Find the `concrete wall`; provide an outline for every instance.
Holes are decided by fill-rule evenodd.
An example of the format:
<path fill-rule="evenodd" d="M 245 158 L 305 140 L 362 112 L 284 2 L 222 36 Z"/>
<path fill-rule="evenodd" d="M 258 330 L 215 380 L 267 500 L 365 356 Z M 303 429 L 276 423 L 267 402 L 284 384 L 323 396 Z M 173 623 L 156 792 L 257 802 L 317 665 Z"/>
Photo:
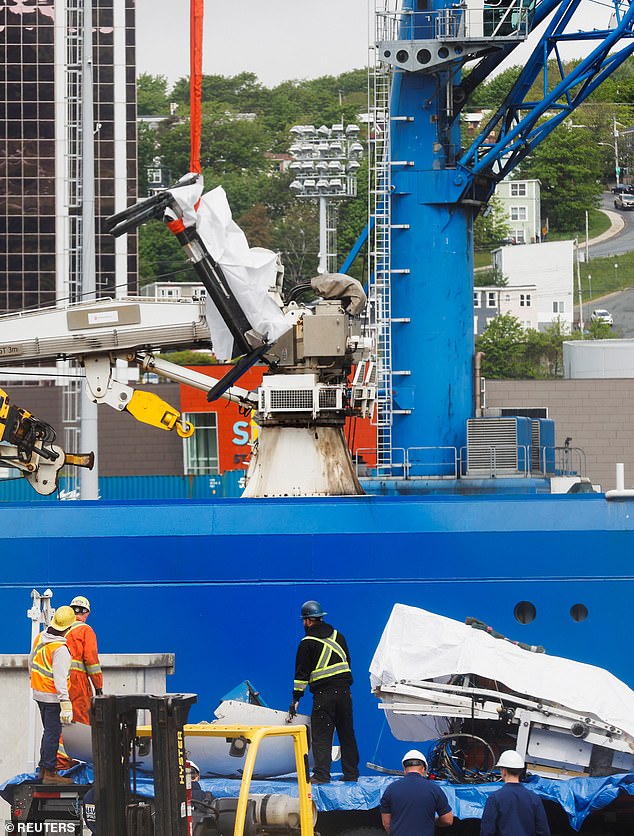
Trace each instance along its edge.
<path fill-rule="evenodd" d="M 605 490 L 615 488 L 615 463 L 624 462 L 626 487 L 634 486 L 634 379 L 596 379 L 592 380 L 511 381 L 486 380 L 486 407 L 503 407 L 548 406 L 549 416 L 555 420 L 557 446 L 563 446 L 566 437 L 572 437 L 571 446 L 583 448 L 586 454 L 588 476 Z"/>
<path fill-rule="evenodd" d="M 564 341 L 563 347 L 564 377 L 574 379 L 621 378 L 634 378 L 634 339 L 606 339 L 604 340 L 586 340 Z"/>
<path fill-rule="evenodd" d="M 0 741 L 0 782 L 21 773 L 33 770 L 33 762 L 37 763 L 42 730 L 37 707 L 31 697 L 26 654 L 0 654 Z M 104 674 L 104 693 L 151 693 L 159 695 L 166 693 L 166 677 L 174 671 L 174 654 L 99 654 Z M 29 749 L 29 730 L 31 722 L 35 722 L 34 752 Z M 0 799 L 0 819 L 9 818 L 9 806 Z"/>

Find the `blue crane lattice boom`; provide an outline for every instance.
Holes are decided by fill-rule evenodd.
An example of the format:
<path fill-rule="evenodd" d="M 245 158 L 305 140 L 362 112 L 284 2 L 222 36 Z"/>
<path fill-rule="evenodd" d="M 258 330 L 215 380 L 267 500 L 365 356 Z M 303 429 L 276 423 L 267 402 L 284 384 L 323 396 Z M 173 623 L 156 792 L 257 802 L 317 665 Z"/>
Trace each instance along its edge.
<path fill-rule="evenodd" d="M 634 50 L 634 6 L 629 2 L 614 0 L 614 28 L 566 33 L 582 0 L 545 0 L 537 5 L 533 22 L 533 29 L 551 17 L 542 36 L 512 89 L 502 104 L 458 162 L 458 167 L 466 171 L 468 185 L 462 194 L 486 202 L 493 192 L 496 183 L 502 179 L 631 55 Z M 567 71 L 560 54 L 560 43 L 593 40 L 599 42 L 595 49 L 579 63 Z M 482 71 L 490 72 L 501 59 L 499 54 L 484 59 L 474 73 L 482 81 Z M 526 98 L 541 74 L 543 95 L 539 101 L 531 101 Z M 623 40 L 628 41 L 615 52 L 610 52 Z"/>

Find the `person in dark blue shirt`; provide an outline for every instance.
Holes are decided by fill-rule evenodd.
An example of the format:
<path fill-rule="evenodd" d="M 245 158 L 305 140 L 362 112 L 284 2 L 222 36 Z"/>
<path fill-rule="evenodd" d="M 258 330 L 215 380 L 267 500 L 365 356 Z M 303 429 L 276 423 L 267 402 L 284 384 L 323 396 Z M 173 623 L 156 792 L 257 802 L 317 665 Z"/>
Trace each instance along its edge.
<path fill-rule="evenodd" d="M 449 827 L 453 822 L 453 814 L 445 794 L 439 786 L 425 777 L 427 762 L 423 754 L 416 750 L 410 750 L 403 758 L 404 777 L 389 785 L 381 798 L 380 809 L 383 827 L 390 836 L 433 836 L 435 827 Z"/>
<path fill-rule="evenodd" d="M 550 830 L 542 801 L 537 795 L 520 783 L 520 777 L 524 769 L 524 759 L 516 750 L 506 750 L 500 757 L 497 764 L 500 770 L 504 786 L 498 791 L 490 795 L 486 802 L 481 823 L 480 836 L 550 836 Z"/>

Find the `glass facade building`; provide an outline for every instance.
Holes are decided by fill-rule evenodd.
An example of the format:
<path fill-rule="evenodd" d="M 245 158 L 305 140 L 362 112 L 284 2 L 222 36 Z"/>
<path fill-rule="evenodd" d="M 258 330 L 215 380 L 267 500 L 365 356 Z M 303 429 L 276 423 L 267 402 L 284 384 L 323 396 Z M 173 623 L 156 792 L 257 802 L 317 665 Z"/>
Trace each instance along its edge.
<path fill-rule="evenodd" d="M 40 0 L 0 5 L 0 313 L 60 304 L 81 299 L 82 203 L 82 45 L 84 0 Z M 129 235 L 117 240 L 101 232 L 104 218 L 136 200 L 136 116 L 134 0 L 93 0 L 93 110 L 95 170 L 96 287 L 98 296 L 122 296 L 136 291 L 137 275 L 136 235 Z"/>

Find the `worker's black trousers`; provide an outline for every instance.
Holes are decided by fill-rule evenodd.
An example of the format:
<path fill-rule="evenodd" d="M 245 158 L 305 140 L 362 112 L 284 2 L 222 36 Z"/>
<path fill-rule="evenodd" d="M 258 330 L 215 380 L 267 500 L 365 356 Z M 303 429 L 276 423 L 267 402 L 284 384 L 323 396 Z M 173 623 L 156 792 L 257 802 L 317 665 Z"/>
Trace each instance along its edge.
<path fill-rule="evenodd" d="M 344 780 L 357 780 L 359 773 L 358 765 L 359 755 L 353 725 L 352 700 L 349 688 L 344 686 L 337 688 L 323 688 L 313 694 L 313 705 L 311 717 L 311 732 L 314 767 L 314 777 L 319 780 L 328 781 L 330 777 L 331 753 L 334 733 L 336 730 L 341 748 L 341 763 Z"/>

